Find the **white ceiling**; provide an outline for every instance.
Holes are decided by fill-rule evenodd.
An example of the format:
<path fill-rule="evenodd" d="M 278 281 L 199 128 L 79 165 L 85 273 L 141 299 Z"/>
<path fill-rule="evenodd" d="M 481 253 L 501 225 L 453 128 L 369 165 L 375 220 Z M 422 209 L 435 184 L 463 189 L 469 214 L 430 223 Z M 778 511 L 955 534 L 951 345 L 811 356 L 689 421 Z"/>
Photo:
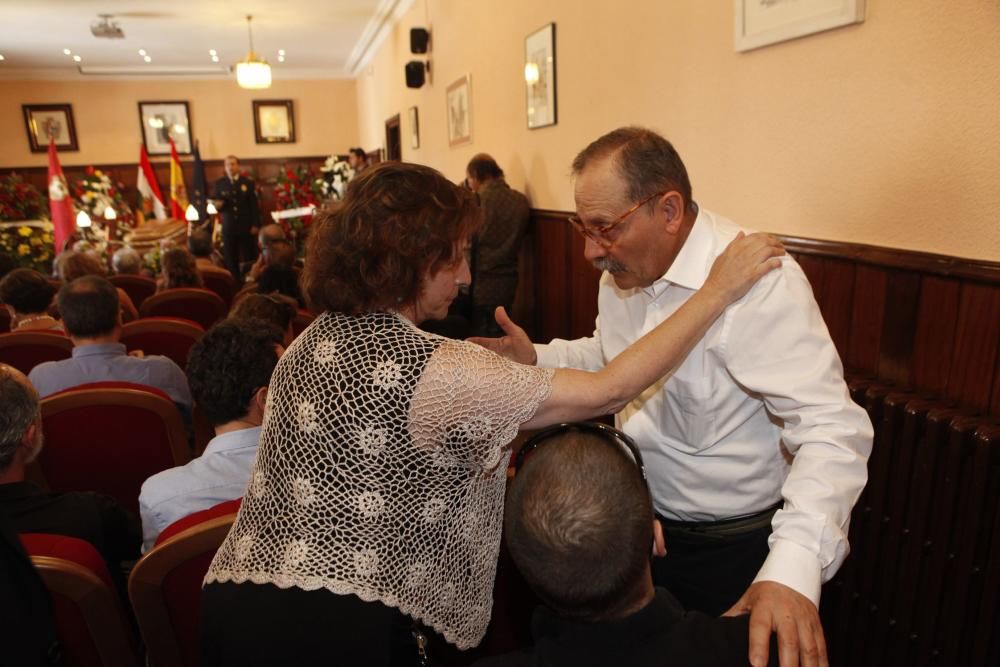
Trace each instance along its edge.
<path fill-rule="evenodd" d="M 249 46 L 245 15 L 252 14 L 254 50 L 272 65 L 274 78 L 351 78 L 365 66 L 398 18 L 413 4 L 411 0 L 121 0 L 0 0 L 0 79 L 40 78 L 85 80 L 109 77 L 82 74 L 77 67 L 128 68 L 128 78 L 145 78 L 163 69 L 232 66 L 246 56 Z M 98 14 L 110 14 L 126 35 L 124 39 L 98 39 L 91 34 L 90 25 L 99 20 Z M 81 57 L 79 64 L 63 52 L 64 48 Z M 215 49 L 221 62 L 213 63 L 208 49 Z M 137 50 L 144 49 L 153 61 L 147 64 Z M 285 62 L 279 62 L 279 49 L 285 49 Z M 216 76 L 230 76 L 222 70 Z"/>

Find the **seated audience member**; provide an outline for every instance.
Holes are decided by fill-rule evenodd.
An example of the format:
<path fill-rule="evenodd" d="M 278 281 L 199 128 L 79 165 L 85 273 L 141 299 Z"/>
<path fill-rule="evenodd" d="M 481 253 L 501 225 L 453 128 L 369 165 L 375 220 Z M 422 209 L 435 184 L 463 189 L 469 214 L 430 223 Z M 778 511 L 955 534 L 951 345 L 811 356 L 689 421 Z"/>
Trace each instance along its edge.
<path fill-rule="evenodd" d="M 295 301 L 300 309 L 306 307 L 299 286 L 299 273 L 291 267 L 278 264 L 267 267 L 261 274 L 257 284 L 257 293 L 268 294 L 276 292 L 289 297 Z"/>
<path fill-rule="evenodd" d="M 203 288 L 204 284 L 200 273 L 197 269 L 194 256 L 185 248 L 173 247 L 163 252 L 161 256 L 161 275 L 157 282 L 157 291 L 178 288 Z"/>
<path fill-rule="evenodd" d="M 254 262 L 248 262 L 242 267 L 243 273 L 246 277 L 246 281 L 249 282 L 256 280 L 260 273 L 268 265 L 264 256 L 264 251 L 273 243 L 279 241 L 287 241 L 284 229 L 279 225 L 275 223 L 271 223 L 261 227 L 258 233 L 258 248 L 260 252 Z"/>
<path fill-rule="evenodd" d="M 229 319 L 238 320 L 244 320 L 251 319 L 262 320 L 276 327 L 283 332 L 283 346 L 288 347 L 294 339 L 293 323 L 298 311 L 298 306 L 294 299 L 278 293 L 269 294 L 249 293 L 239 300 L 233 307 L 229 314 Z"/>
<path fill-rule="evenodd" d="M 0 303 L 4 304 L 10 314 L 11 322 L 11 331 L 21 331 L 44 330 L 63 331 L 62 325 L 47 312 L 52 302 L 55 290 L 45 277 L 35 271 L 28 269 L 15 269 L 6 275 L 0 282 Z"/>
<path fill-rule="evenodd" d="M 666 554 L 662 530 L 655 517 L 638 450 L 625 444 L 627 436 L 601 424 L 585 424 L 553 427 L 538 434 L 524 446 L 532 449 L 507 494 L 504 529 L 509 552 L 526 581 L 546 606 L 537 608 L 532 620 L 533 648 L 476 662 L 483 667 L 518 665 L 584 666 L 591 665 L 728 665 L 748 665 L 748 616 L 714 618 L 699 612 L 686 612 L 668 590 L 653 587 L 650 565 L 650 545 L 658 556 Z M 777 649 L 770 651 L 772 664 L 777 665 Z"/>
<path fill-rule="evenodd" d="M 192 349 L 187 367 L 187 373 L 193 395 L 200 410 L 214 426 L 215 435 L 201 456 L 184 465 L 160 472 L 145 481 L 139 497 L 143 536 L 143 551 L 149 550 L 162 530 L 179 519 L 222 502 L 238 498 L 244 494 L 257 449 L 270 377 L 283 350 L 281 332 L 261 320 L 227 320 L 211 328 Z"/>
<path fill-rule="evenodd" d="M 156 355 L 140 358 L 127 354 L 125 346 L 119 342 L 122 327 L 117 290 L 104 277 L 85 276 L 61 287 L 57 300 L 65 329 L 75 345 L 70 359 L 39 364 L 29 373 L 29 379 L 43 398 L 68 388 L 93 382 L 114 381 L 127 382 L 150 386 L 162 390 L 177 405 L 185 419 L 189 418 L 192 400 L 184 373 L 173 361 L 163 356 Z"/>
<path fill-rule="evenodd" d="M 112 257 L 112 268 L 114 273 L 118 275 L 144 275 L 142 258 L 138 252 L 133 248 L 129 247 L 123 247 L 116 250 Z"/>
<path fill-rule="evenodd" d="M 230 272 L 225 267 L 221 257 L 215 250 L 213 245 L 211 232 L 204 228 L 193 230 L 188 238 L 187 244 L 189 252 L 194 256 L 196 268 L 200 270 L 204 269 Z"/>
<path fill-rule="evenodd" d="M 2 278 L 18 267 L 17 263 L 13 256 L 4 252 L 0 252 L 0 278 Z"/>
<path fill-rule="evenodd" d="M 91 252 L 84 252 L 64 251 L 55 261 L 56 276 L 66 285 L 80 277 L 89 275 L 103 277 L 107 274 L 104 265 Z M 123 321 L 127 322 L 138 318 L 138 312 L 132 300 L 124 290 L 117 288 Z"/>
<path fill-rule="evenodd" d="M 50 493 L 25 478 L 25 468 L 40 454 L 43 444 L 41 412 L 38 394 L 22 373 L 8 366 L 0 364 L 0 456 L 0 510 L 7 514 L 15 530 L 20 533 L 45 533 L 76 537 L 90 542 L 103 556 L 121 591 L 125 591 L 121 562 L 135 560 L 139 556 L 140 534 L 138 521 L 111 498 L 100 494 L 85 492 Z"/>

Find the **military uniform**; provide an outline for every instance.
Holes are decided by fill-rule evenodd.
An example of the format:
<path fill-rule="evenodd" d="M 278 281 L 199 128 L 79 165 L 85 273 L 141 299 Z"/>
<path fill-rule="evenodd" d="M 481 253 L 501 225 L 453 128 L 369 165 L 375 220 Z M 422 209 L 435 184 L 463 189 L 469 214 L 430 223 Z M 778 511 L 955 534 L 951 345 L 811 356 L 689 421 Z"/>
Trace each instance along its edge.
<path fill-rule="evenodd" d="M 251 262 L 256 259 L 258 250 L 251 229 L 259 226 L 259 209 L 254 184 L 249 178 L 241 175 L 234 180 L 224 177 L 216 181 L 213 198 L 223 202 L 218 208 L 222 223 L 223 252 L 226 266 L 239 283 L 243 280 L 240 270 L 241 254 L 243 261 Z"/>

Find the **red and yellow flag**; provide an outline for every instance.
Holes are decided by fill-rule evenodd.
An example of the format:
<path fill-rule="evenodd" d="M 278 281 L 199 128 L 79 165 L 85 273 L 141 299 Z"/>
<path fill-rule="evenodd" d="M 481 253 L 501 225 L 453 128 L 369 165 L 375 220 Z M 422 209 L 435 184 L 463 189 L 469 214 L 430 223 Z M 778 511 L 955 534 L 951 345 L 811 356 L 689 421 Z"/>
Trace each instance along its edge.
<path fill-rule="evenodd" d="M 188 205 L 188 201 L 179 156 L 172 138 L 170 138 L 170 216 L 175 219 L 181 220 L 185 220 L 185 212 Z"/>

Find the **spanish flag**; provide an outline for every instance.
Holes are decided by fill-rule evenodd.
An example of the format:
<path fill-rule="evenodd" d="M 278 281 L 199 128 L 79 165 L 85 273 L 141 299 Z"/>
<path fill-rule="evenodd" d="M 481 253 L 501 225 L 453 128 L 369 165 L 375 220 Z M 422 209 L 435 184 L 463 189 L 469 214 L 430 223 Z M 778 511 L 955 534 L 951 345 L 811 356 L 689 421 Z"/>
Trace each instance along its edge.
<path fill-rule="evenodd" d="M 185 212 L 188 205 L 188 201 L 179 156 L 172 138 L 170 138 L 170 216 L 175 219 L 180 220 L 185 220 Z"/>

